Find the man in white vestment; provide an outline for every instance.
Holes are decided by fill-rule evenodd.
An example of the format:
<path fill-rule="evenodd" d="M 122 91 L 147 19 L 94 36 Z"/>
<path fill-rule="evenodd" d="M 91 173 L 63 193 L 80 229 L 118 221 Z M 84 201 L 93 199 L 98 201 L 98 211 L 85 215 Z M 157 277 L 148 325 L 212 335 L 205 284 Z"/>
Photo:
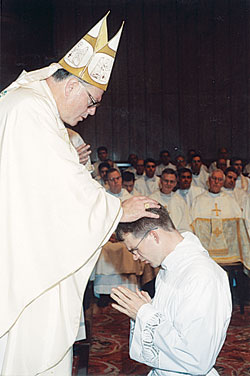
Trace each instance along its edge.
<path fill-rule="evenodd" d="M 132 197 L 132 196 L 126 189 L 122 188 L 122 179 L 120 171 L 114 168 L 110 168 L 107 172 L 107 181 L 109 186 L 109 190 L 108 188 L 107 192 L 120 199 L 121 201 L 122 202 Z"/>
<path fill-rule="evenodd" d="M 158 189 L 159 187 L 160 178 L 155 174 L 156 170 L 156 163 L 154 159 L 150 158 L 149 158 L 144 161 L 145 171 L 145 175 L 143 175 L 140 179 L 136 180 L 135 185 L 135 189 L 141 194 L 147 196 L 151 195 L 154 191 Z"/>
<path fill-rule="evenodd" d="M 210 173 L 209 182 L 209 190 L 195 198 L 191 209 L 192 225 L 193 231 L 199 238 L 201 242 L 209 252 L 211 257 L 218 263 L 229 264 L 240 261 L 248 268 L 250 268 L 250 248 L 249 240 L 243 218 L 242 217 L 242 212 L 238 204 L 233 197 L 221 190 L 224 182 L 224 175 L 222 170 L 215 170 Z"/>
<path fill-rule="evenodd" d="M 236 169 L 238 173 L 238 177 L 236 181 L 236 187 L 242 189 L 248 193 L 250 193 L 250 179 L 242 174 L 243 166 L 243 160 L 240 158 L 236 157 L 231 159 L 231 166 L 235 168 Z"/>
<path fill-rule="evenodd" d="M 223 186 L 225 178 L 224 174 L 222 170 L 214 170 L 210 173 L 209 180 L 209 191 L 205 191 L 200 195 L 194 199 L 191 210 L 191 214 L 193 221 L 197 218 L 241 218 L 242 216 L 240 208 L 234 198 L 228 195 L 221 190 Z"/>
<path fill-rule="evenodd" d="M 131 172 L 127 170 L 122 172 L 122 187 L 128 191 L 128 193 L 132 195 L 133 196 L 140 196 L 140 193 L 136 190 L 134 186 L 135 184 L 135 177 L 134 173 Z"/>
<path fill-rule="evenodd" d="M 178 169 L 178 174 L 179 188 L 173 195 L 169 201 L 168 206 L 168 210 L 171 218 L 175 226 L 178 231 L 192 231 L 190 226 L 192 221 L 189 213 L 193 202 L 196 197 L 205 191 L 203 188 L 196 186 L 192 186 L 192 174 L 190 170 L 186 168 Z"/>
<path fill-rule="evenodd" d="M 242 211 L 245 205 L 245 202 L 248 196 L 246 192 L 243 189 L 235 187 L 238 176 L 238 171 L 233 167 L 229 167 L 224 171 L 225 176 L 224 185 L 221 190 L 226 193 L 227 193 L 233 197 L 236 200 Z"/>
<path fill-rule="evenodd" d="M 192 185 L 200 187 L 204 189 L 207 189 L 207 183 L 209 174 L 206 172 L 204 168 L 200 168 L 202 167 L 202 162 L 200 154 L 195 154 L 192 156 L 190 168 L 192 172 Z"/>
<path fill-rule="evenodd" d="M 176 170 L 176 166 L 170 162 L 170 155 L 169 151 L 165 150 L 162 150 L 160 153 L 159 158 L 160 156 L 160 163 L 156 168 L 156 175 L 160 177 L 164 169 L 169 168 Z"/>
<path fill-rule="evenodd" d="M 101 185 L 94 180 L 86 167 L 80 163 L 78 154 L 71 142 L 64 123 L 73 126 L 94 114 L 107 87 L 122 29 L 109 42 L 107 38 L 106 14 L 59 63 L 28 73 L 24 71 L 12 84 L 0 93 L 0 219 L 1 239 L 0 256 L 1 260 L 0 287 L 1 302 L 0 319 L 0 373 L 4 376 L 30 376 L 39 375 L 70 376 L 72 367 L 72 346 L 76 339 L 79 328 L 84 290 L 91 272 L 97 260 L 102 246 L 107 242 L 120 220 L 133 220 L 147 213 L 144 205 L 159 206 L 147 197 L 132 198 L 121 205 L 120 200 L 108 194 Z M 94 67 L 103 63 L 99 53 L 109 61 L 109 69 L 105 69 L 105 77 L 99 79 Z M 86 48 L 94 53 L 85 54 Z"/>
<path fill-rule="evenodd" d="M 162 266 L 156 278 L 156 290 L 153 301 L 144 290 L 133 292 L 121 286 L 112 289 L 111 297 L 117 302 L 112 304 L 113 307 L 131 318 L 130 342 L 130 357 L 153 368 L 149 376 L 208 375 L 219 375 L 213 367 L 224 342 L 232 311 L 230 289 L 226 272 L 210 258 L 197 237 L 189 232 L 179 233 L 175 228 L 165 208 L 153 210 L 159 214 L 159 218 L 155 220 L 137 220 L 133 224 L 125 223 L 118 226 L 117 237 L 124 242 L 129 252 L 133 254 L 135 260 L 144 261 L 154 267 Z"/>
<path fill-rule="evenodd" d="M 159 189 L 158 189 L 152 193 L 149 197 L 152 198 L 157 201 L 163 206 L 167 208 L 168 203 L 173 195 L 174 194 L 173 189 L 176 187 L 177 183 L 177 175 L 176 171 L 170 168 L 169 168 L 162 170 L 162 174 L 160 178 L 160 184 Z"/>

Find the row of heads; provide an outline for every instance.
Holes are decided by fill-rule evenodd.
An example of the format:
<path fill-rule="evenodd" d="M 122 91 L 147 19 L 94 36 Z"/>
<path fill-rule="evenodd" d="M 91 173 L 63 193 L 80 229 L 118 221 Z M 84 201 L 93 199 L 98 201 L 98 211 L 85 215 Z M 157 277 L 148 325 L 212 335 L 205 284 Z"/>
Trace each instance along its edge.
<path fill-rule="evenodd" d="M 178 169 L 185 167 L 189 164 L 191 168 L 194 172 L 199 172 L 200 169 L 203 163 L 203 159 L 200 153 L 196 153 L 194 149 L 190 149 L 186 159 L 184 155 L 177 155 L 173 163 L 176 167 Z M 150 163 L 151 167 L 157 166 L 157 161 L 152 158 L 148 158 L 144 160 L 139 158 L 135 153 L 131 153 L 128 158 L 128 162 L 138 171 L 136 172 L 140 174 L 142 170 L 144 171 L 145 167 Z M 225 152 L 219 153 L 216 162 L 216 168 L 221 169 L 225 171 L 228 166 L 227 162 L 228 158 L 227 159 L 228 154 L 225 148 Z M 235 167 L 240 174 L 242 172 L 244 163 L 241 157 L 236 156 L 230 159 L 230 165 Z M 171 156 L 169 150 L 162 150 L 159 155 L 160 159 L 159 162 L 167 165 L 171 160 Z M 97 149 L 98 157 L 101 161 L 107 160 L 108 156 L 108 151 L 105 146 L 101 146 Z M 218 150 L 224 150 L 224 148 Z"/>
<path fill-rule="evenodd" d="M 162 171 L 160 178 L 159 188 L 163 194 L 170 194 L 178 189 L 187 190 L 190 188 L 192 181 L 192 171 L 187 168 L 182 168 L 177 171 L 170 168 L 167 168 Z M 126 189 L 129 193 L 133 192 L 135 180 L 135 176 L 132 172 L 124 171 L 121 174 L 116 168 L 108 168 L 108 165 L 103 163 L 102 165 L 106 168 L 106 171 L 101 169 L 101 177 L 106 180 L 110 188 L 113 193 L 119 193 L 122 187 Z M 230 166 L 224 172 L 220 169 L 216 169 L 209 174 L 208 183 L 208 187 L 211 192 L 215 193 L 219 193 L 223 186 L 228 189 L 234 189 L 235 187 L 236 181 L 239 175 L 237 170 L 234 167 Z"/>

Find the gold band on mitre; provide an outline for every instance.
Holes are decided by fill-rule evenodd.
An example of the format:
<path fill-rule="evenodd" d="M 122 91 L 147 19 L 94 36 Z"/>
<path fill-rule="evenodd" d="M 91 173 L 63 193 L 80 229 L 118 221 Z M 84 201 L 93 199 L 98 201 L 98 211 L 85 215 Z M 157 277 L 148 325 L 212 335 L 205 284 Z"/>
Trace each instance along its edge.
<path fill-rule="evenodd" d="M 64 69 L 88 83 L 106 91 L 110 77 L 119 43 L 124 23 L 123 22 L 119 30 L 113 38 L 108 42 L 107 22 L 106 20 L 109 13 L 108 12 L 63 58 L 58 62 Z"/>

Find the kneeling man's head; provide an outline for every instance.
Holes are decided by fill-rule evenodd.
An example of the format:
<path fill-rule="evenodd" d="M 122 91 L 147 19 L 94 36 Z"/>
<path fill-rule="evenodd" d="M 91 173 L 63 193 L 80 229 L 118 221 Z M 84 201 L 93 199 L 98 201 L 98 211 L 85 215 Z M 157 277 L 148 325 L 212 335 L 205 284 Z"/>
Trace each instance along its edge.
<path fill-rule="evenodd" d="M 159 218 L 147 218 L 145 217 L 133 222 L 127 223 L 119 223 L 116 232 L 117 239 L 124 242 L 129 252 L 133 253 L 134 260 L 139 260 L 144 261 L 154 267 L 160 266 L 165 257 L 174 250 L 176 246 L 183 238 L 176 229 L 166 209 L 162 206 L 159 208 L 153 208 L 146 210 L 159 215 Z"/>

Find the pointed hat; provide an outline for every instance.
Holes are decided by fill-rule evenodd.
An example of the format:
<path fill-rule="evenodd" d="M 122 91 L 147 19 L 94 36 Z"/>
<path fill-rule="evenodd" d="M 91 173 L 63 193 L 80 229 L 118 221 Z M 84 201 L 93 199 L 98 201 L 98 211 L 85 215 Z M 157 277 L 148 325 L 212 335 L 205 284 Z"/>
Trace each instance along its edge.
<path fill-rule="evenodd" d="M 108 84 L 120 39 L 124 23 L 123 22 L 117 34 L 108 42 L 107 22 L 106 21 L 109 11 L 63 58 L 58 62 L 64 69 L 92 85 L 93 85 L 106 91 Z"/>

